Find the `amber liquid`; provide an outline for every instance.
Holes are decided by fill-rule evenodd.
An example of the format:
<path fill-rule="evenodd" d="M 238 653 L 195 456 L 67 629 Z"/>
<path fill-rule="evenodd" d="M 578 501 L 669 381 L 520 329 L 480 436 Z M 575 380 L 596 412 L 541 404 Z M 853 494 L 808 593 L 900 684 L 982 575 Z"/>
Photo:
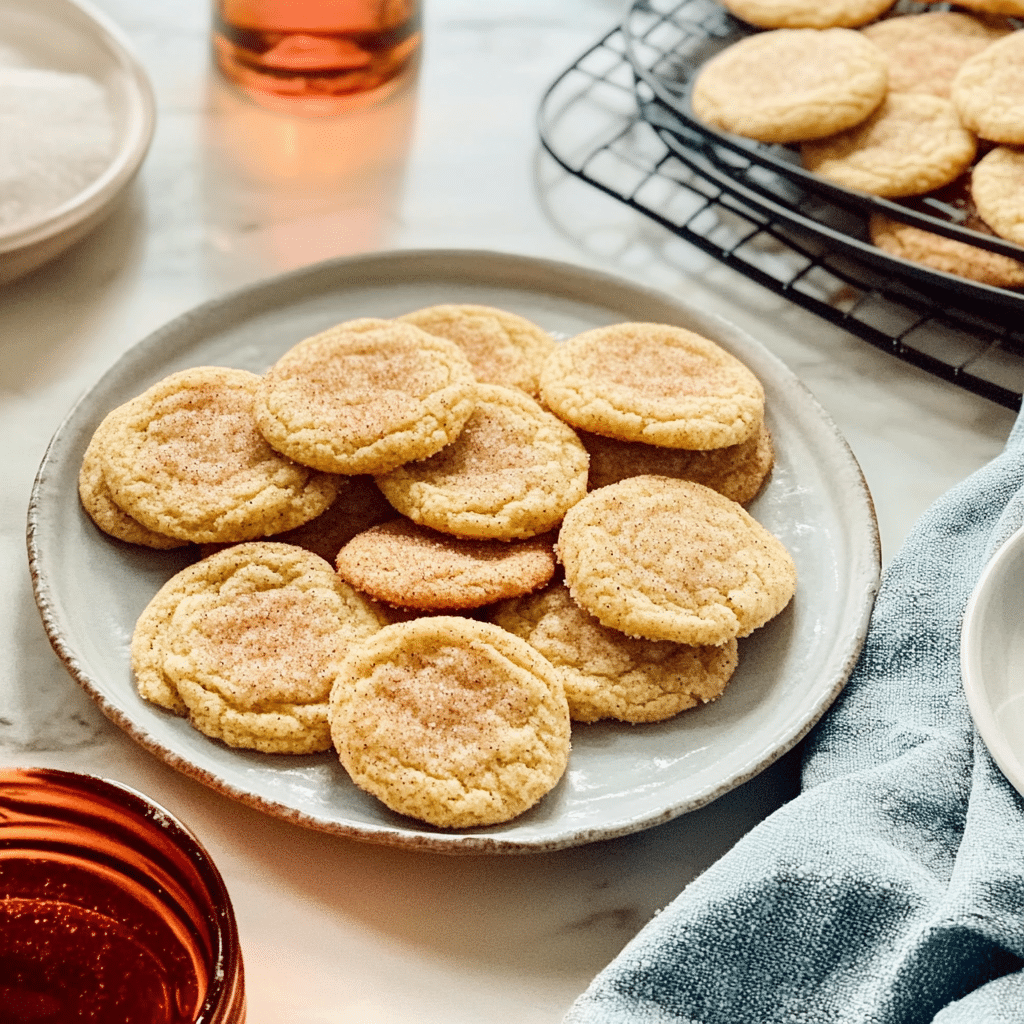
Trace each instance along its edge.
<path fill-rule="evenodd" d="M 419 0 L 216 0 L 213 21 L 214 57 L 225 76 L 265 105 L 315 113 L 344 109 L 344 100 L 376 93 L 397 82 L 414 61 L 420 46 Z"/>
<path fill-rule="evenodd" d="M 0 769 L 0 1024 L 191 1024 L 201 1018 L 204 1024 L 245 1024 L 244 974 L 232 909 L 220 876 L 196 840 L 167 812 L 125 787 L 90 776 L 40 769 Z"/>
<path fill-rule="evenodd" d="M 175 933 L 141 889 L 134 893 L 79 865 L 20 858 L 0 860 L 0 882 L 5 896 L 0 899 L 0 1021 L 39 1024 L 142 1024 L 192 1024 L 202 1003 L 207 983 L 201 952 L 184 932 Z"/>

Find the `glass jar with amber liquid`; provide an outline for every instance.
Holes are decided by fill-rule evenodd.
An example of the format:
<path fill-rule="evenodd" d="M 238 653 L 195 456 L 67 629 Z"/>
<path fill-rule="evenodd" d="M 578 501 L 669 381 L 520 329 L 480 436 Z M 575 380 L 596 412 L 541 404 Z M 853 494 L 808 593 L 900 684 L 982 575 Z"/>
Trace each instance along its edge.
<path fill-rule="evenodd" d="M 218 870 L 193 834 L 167 811 L 125 786 L 88 775 L 40 769 L 0 769 L 0 1020 L 38 1024 L 245 1024 L 243 966 L 232 905 Z"/>
<path fill-rule="evenodd" d="M 421 36 L 420 0 L 213 0 L 213 43 L 216 62 L 224 76 L 265 107 L 301 113 L 329 114 L 391 94 L 412 68 L 418 55 Z"/>

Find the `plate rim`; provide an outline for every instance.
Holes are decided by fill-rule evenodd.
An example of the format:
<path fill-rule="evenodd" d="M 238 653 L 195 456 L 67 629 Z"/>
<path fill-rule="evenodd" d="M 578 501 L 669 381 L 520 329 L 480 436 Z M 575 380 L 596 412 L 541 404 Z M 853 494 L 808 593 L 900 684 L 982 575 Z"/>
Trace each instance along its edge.
<path fill-rule="evenodd" d="M 705 806 L 760 773 L 795 746 L 819 720 L 844 687 L 864 643 L 881 573 L 880 537 L 873 502 L 862 471 L 848 443 L 817 399 L 784 363 L 752 335 L 714 313 L 704 311 L 682 299 L 601 270 L 547 258 L 469 248 L 401 249 L 338 257 L 263 279 L 214 297 L 171 319 L 125 350 L 76 401 L 56 429 L 46 449 L 32 487 L 28 511 L 27 540 L 32 590 L 48 639 L 65 668 L 112 722 L 164 763 L 224 795 L 270 815 L 318 831 L 362 841 L 435 852 L 465 854 L 546 852 L 633 833 Z M 846 459 L 862 505 L 865 577 L 860 580 L 858 614 L 844 662 L 797 727 L 790 730 L 772 750 L 690 800 L 664 808 L 660 813 L 621 818 L 613 828 L 578 828 L 565 835 L 527 839 L 482 833 L 402 831 L 388 824 L 348 824 L 324 819 L 258 794 L 244 791 L 160 742 L 100 692 L 61 632 L 59 617 L 44 571 L 46 555 L 39 547 L 41 504 L 60 445 L 71 442 L 68 435 L 83 405 L 100 390 L 146 360 L 172 336 L 186 331 L 190 323 L 225 314 L 238 304 L 258 296 L 267 299 L 299 282 L 311 287 L 320 275 L 334 277 L 356 269 L 368 273 L 379 267 L 394 268 L 396 264 L 416 267 L 424 278 L 435 280 L 442 265 L 463 264 L 473 272 L 456 280 L 478 282 L 498 274 L 498 266 L 511 263 L 543 284 L 544 294 L 564 294 L 569 283 L 585 290 L 589 298 L 576 295 L 576 301 L 614 306 L 616 294 L 644 304 L 651 303 L 708 324 L 754 352 L 779 374 L 778 384 L 799 395 L 802 413 L 813 416 Z M 527 290 L 518 280 L 505 286 Z"/>

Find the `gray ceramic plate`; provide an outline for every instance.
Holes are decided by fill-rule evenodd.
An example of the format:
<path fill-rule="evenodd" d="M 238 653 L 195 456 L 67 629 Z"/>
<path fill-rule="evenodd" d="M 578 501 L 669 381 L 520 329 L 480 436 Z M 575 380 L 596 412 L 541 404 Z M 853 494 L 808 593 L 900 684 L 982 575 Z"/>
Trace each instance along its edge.
<path fill-rule="evenodd" d="M 794 745 L 829 706 L 843 686 L 861 647 L 880 574 L 879 542 L 873 506 L 859 467 L 833 423 L 797 379 L 759 343 L 723 321 L 616 278 L 563 264 L 493 253 L 456 250 L 387 253 L 330 261 L 236 292 L 180 317 L 130 350 L 73 409 L 54 437 L 38 473 L 29 509 L 29 549 L 36 599 L 53 646 L 71 673 L 110 718 L 165 762 L 232 798 L 305 826 L 368 841 L 453 853 L 548 851 L 641 830 L 702 806 L 756 775 Z M 346 318 L 396 315 L 437 302 L 482 302 L 516 311 L 564 338 L 591 327 L 630 320 L 676 323 L 712 337 L 747 363 L 763 382 L 779 458 L 768 484 L 749 510 L 788 545 L 799 570 L 798 592 L 786 612 L 742 642 L 740 667 L 720 701 L 665 723 L 633 727 L 608 722 L 575 728 L 569 771 L 537 807 L 508 824 L 451 834 L 399 817 L 354 787 L 332 755 L 289 759 L 235 751 L 210 740 L 137 696 L 130 673 L 128 645 L 136 618 L 158 587 L 180 566 L 179 555 L 132 549 L 100 534 L 81 510 L 75 494 L 78 468 L 90 435 L 104 414 L 170 372 L 197 364 L 223 364 L 260 372 L 298 340 Z"/>
<path fill-rule="evenodd" d="M 966 608 L 962 626 L 961 649 L 962 679 L 971 713 L 980 734 L 994 759 L 1008 780 L 1020 793 L 1024 794 L 1024 631 L 1021 621 L 1020 601 L 1024 588 L 1024 528 L 1020 528 L 998 549 L 984 569 Z"/>

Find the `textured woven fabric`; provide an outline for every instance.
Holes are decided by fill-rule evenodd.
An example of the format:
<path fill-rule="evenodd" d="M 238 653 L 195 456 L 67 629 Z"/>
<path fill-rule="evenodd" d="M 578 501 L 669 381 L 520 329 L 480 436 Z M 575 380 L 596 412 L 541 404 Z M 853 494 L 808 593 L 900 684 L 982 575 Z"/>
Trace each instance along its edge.
<path fill-rule="evenodd" d="M 995 766 L 974 728 L 961 684 L 959 640 L 963 611 L 986 560 L 1024 521 L 1024 420 L 1021 416 L 1000 456 L 942 497 L 921 519 L 884 575 L 862 654 L 841 696 L 804 743 L 801 793 L 755 828 L 654 918 L 575 1002 L 564 1024 L 1007 1024 L 1024 1020 L 1024 802 Z"/>

